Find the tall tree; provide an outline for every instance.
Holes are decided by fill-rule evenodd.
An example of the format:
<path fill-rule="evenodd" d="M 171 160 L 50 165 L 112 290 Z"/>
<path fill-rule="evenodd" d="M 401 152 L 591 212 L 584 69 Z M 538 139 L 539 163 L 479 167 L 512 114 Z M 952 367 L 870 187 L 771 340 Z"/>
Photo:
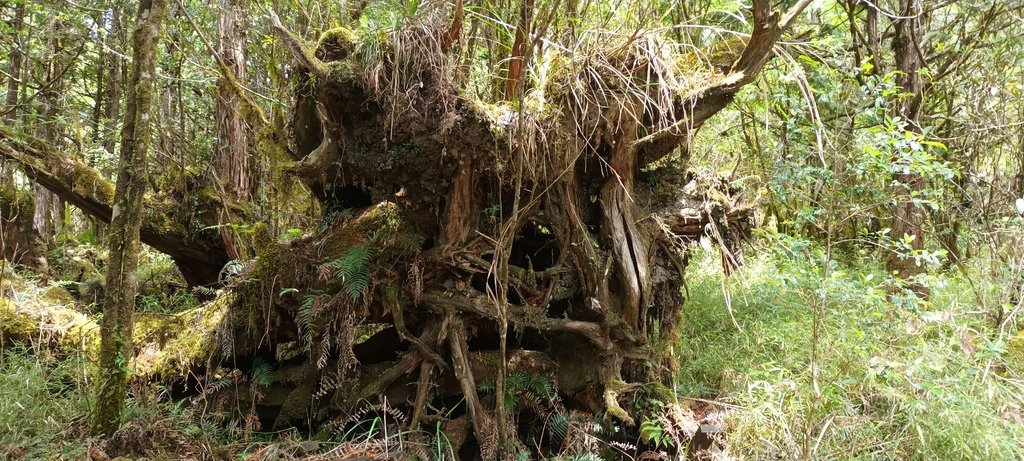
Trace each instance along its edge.
<path fill-rule="evenodd" d="M 52 18 L 47 26 L 46 41 L 46 51 L 48 58 L 39 60 L 39 72 L 42 85 L 37 96 L 41 104 L 40 116 L 44 123 L 39 126 L 38 134 L 40 138 L 58 145 L 62 144 L 63 126 L 58 120 L 63 108 L 63 97 L 66 77 L 72 63 L 65 51 L 65 36 L 67 25 L 59 18 Z M 55 234 L 59 231 L 62 202 L 57 196 L 43 186 L 34 184 L 35 205 L 34 224 L 36 231 L 46 242 L 50 242 Z"/>
<path fill-rule="evenodd" d="M 24 56 L 22 37 L 21 31 L 24 27 L 25 7 L 24 2 L 19 2 L 14 5 L 14 17 L 11 22 L 11 29 L 13 33 L 13 39 L 14 45 L 8 55 L 8 75 L 4 112 L 8 120 L 16 118 L 16 111 L 18 103 L 18 97 L 22 79 L 22 71 Z"/>
<path fill-rule="evenodd" d="M 241 113 L 241 99 L 228 80 L 232 78 L 241 85 L 246 79 L 245 33 L 247 25 L 247 0 L 219 0 L 218 32 L 217 51 L 220 64 L 227 68 L 222 70 L 217 95 L 216 113 L 217 129 L 215 152 L 215 167 L 217 174 L 227 193 L 235 198 L 247 199 L 251 192 L 247 135 L 245 123 Z"/>
<path fill-rule="evenodd" d="M 921 42 L 924 17 L 926 13 L 923 0 L 900 0 L 898 15 L 894 17 L 894 36 L 892 45 L 897 73 L 896 83 L 901 89 L 901 94 L 895 104 L 898 115 L 907 122 L 907 129 L 917 134 L 921 133 L 921 113 L 923 98 L 923 80 L 920 72 L 924 64 L 921 48 Z M 908 239 L 910 251 L 921 251 L 924 247 L 924 210 L 916 203 L 923 188 L 923 178 L 908 166 L 898 165 L 893 175 L 894 193 L 896 203 L 893 215 L 893 234 L 896 239 Z M 888 270 L 903 279 L 909 279 L 924 272 L 924 266 L 905 254 L 906 249 L 898 249 L 890 254 L 887 261 Z M 924 288 L 917 284 L 911 284 L 916 293 L 926 295 Z"/>
<path fill-rule="evenodd" d="M 122 9 L 118 4 L 110 9 L 110 24 L 109 33 L 104 37 L 106 41 L 105 48 L 111 48 L 103 57 L 103 67 L 107 73 L 106 82 L 103 97 L 104 114 L 103 121 L 103 143 L 104 149 L 109 155 L 114 153 L 117 140 L 117 132 L 116 128 L 120 120 L 121 100 L 123 94 L 124 72 L 124 60 L 121 53 L 125 44 L 125 32 L 122 23 Z"/>
<path fill-rule="evenodd" d="M 127 96 L 127 102 L 109 236 L 109 255 L 101 330 L 100 369 L 104 375 L 100 382 L 93 423 L 94 433 L 109 435 L 118 428 L 125 401 L 129 376 L 128 359 L 132 354 L 132 339 L 134 299 L 138 289 L 135 271 L 138 264 L 140 227 L 143 215 L 143 196 L 147 179 L 146 160 L 149 148 L 152 121 L 151 112 L 154 101 L 157 45 L 162 21 L 166 7 L 165 0 L 140 0 L 133 40 L 133 61 Z"/>
<path fill-rule="evenodd" d="M 247 201 L 251 194 L 251 183 L 247 128 L 241 112 L 243 105 L 239 91 L 246 78 L 245 34 L 247 19 L 247 0 L 218 0 L 217 43 L 217 59 L 221 69 L 217 93 L 216 110 L 215 171 L 224 191 L 231 199 Z M 219 233 L 230 256 L 235 259 L 241 257 L 232 227 L 224 226 L 219 228 Z M 233 221 L 230 213 L 225 208 L 220 215 L 221 225 Z"/>

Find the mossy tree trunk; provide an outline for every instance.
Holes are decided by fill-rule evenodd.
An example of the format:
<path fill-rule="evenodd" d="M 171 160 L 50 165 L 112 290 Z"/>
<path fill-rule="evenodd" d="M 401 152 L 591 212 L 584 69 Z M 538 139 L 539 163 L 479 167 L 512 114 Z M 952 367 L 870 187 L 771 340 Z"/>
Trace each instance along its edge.
<path fill-rule="evenodd" d="M 139 7 L 133 38 L 133 60 L 127 102 L 111 221 L 108 238 L 109 254 L 101 331 L 100 369 L 99 386 L 93 423 L 94 432 L 105 435 L 113 433 L 119 426 L 126 397 L 129 374 L 128 361 L 133 354 L 132 339 L 133 313 L 138 285 L 135 277 L 140 247 L 140 228 L 143 217 L 143 198 L 147 175 L 147 154 L 150 147 L 155 86 L 157 44 L 166 7 L 165 0 L 141 0 Z"/>

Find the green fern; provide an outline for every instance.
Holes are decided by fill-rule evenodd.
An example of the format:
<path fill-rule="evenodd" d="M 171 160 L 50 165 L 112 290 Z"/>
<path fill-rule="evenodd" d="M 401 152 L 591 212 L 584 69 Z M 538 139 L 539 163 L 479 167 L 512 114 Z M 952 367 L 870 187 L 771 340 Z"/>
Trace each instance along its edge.
<path fill-rule="evenodd" d="M 645 418 L 640 427 L 640 435 L 641 439 L 654 445 L 656 450 L 663 447 L 668 448 L 675 445 L 670 433 L 662 426 L 662 422 L 658 419 L 647 419 Z"/>
<path fill-rule="evenodd" d="M 505 404 L 506 408 L 514 408 L 522 399 L 537 404 L 546 404 L 554 398 L 554 388 L 551 382 L 543 376 L 537 375 L 529 375 L 525 373 L 517 372 L 506 375 Z M 495 382 L 485 381 L 478 386 L 479 391 L 485 393 L 492 393 L 496 392 Z"/>
<path fill-rule="evenodd" d="M 309 293 L 304 299 L 303 303 L 298 307 L 297 316 L 299 327 L 308 348 L 312 344 L 314 324 L 314 315 L 313 311 L 315 300 L 319 296 L 319 292 Z"/>
<path fill-rule="evenodd" d="M 570 423 L 570 414 L 564 411 L 555 411 L 550 416 L 547 422 L 547 426 L 552 435 L 552 445 L 555 447 L 560 447 L 567 436 Z"/>
<path fill-rule="evenodd" d="M 327 264 L 335 271 L 334 277 L 341 281 L 348 294 L 355 300 L 360 299 L 369 284 L 370 276 L 370 261 L 373 255 L 372 247 L 368 242 L 347 251 L 344 255 Z"/>
<path fill-rule="evenodd" d="M 261 358 L 258 357 L 254 359 L 251 371 L 250 370 L 251 381 L 255 384 L 266 387 L 273 383 L 273 369 L 272 365 Z"/>

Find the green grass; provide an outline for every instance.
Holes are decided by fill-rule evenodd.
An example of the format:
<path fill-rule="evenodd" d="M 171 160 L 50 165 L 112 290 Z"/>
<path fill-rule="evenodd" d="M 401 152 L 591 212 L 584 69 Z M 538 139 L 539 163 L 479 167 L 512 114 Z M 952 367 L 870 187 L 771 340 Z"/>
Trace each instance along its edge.
<path fill-rule="evenodd" d="M 85 429 L 84 417 L 87 413 L 87 398 L 80 386 L 82 369 L 72 360 L 60 361 L 45 353 L 36 351 L 42 355 L 30 355 L 25 351 L 4 351 L 0 363 L 0 454 L 8 459 L 81 459 L 86 455 L 82 436 Z"/>
<path fill-rule="evenodd" d="M 737 406 L 729 413 L 728 452 L 741 459 L 1024 459 L 1024 431 L 1018 419 L 1024 405 L 1024 385 L 1019 367 L 1005 366 L 1014 360 L 988 313 L 988 305 L 979 304 L 962 275 L 932 276 L 933 303 L 889 303 L 886 294 L 891 282 L 866 254 L 843 259 L 864 261 L 853 267 L 832 262 L 827 274 L 821 269 L 828 258 L 817 245 L 778 236 L 769 246 L 755 250 L 746 268 L 723 283 L 731 298 L 737 329 L 728 312 L 717 255 L 697 255 L 688 272 L 690 298 L 686 305 L 681 335 L 678 387 L 681 396 L 713 398 Z M 819 312 L 818 367 L 817 390 L 812 365 L 815 312 Z"/>

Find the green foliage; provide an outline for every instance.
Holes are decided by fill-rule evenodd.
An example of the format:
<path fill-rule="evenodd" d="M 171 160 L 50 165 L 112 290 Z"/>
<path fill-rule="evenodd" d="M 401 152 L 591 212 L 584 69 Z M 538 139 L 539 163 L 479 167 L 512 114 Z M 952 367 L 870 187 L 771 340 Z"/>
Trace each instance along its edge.
<path fill-rule="evenodd" d="M 1021 413 L 1024 403 L 1014 382 L 1021 378 L 1002 364 L 1006 354 L 999 336 L 984 333 L 992 327 L 974 308 L 979 301 L 961 278 L 949 277 L 945 283 L 936 283 L 932 302 L 916 301 L 913 309 L 893 304 L 886 298 L 892 281 L 868 258 L 855 267 L 829 258 L 826 248 L 815 242 L 780 235 L 769 242 L 739 275 L 722 283 L 718 263 L 696 261 L 697 272 L 690 275 L 690 298 L 683 323 L 679 385 L 681 396 L 711 397 L 738 405 L 729 415 L 728 450 L 739 457 L 805 457 L 868 459 L 1017 459 L 1024 455 L 1019 439 L 1024 435 L 1024 427 L 1004 416 Z M 731 292 L 731 310 L 741 330 L 733 326 L 722 289 Z"/>
<path fill-rule="evenodd" d="M 535 405 L 548 405 L 555 396 L 554 385 L 546 378 L 539 375 L 532 375 L 520 372 L 508 373 L 506 377 L 505 400 L 505 408 L 514 409 L 521 403 L 529 403 Z M 480 392 L 489 393 L 496 392 L 495 382 L 491 381 L 481 382 L 478 387 Z"/>
<path fill-rule="evenodd" d="M 11 459 L 82 459 L 85 455 L 86 446 L 73 422 L 83 417 L 88 411 L 89 394 L 81 385 L 82 364 L 74 360 L 62 362 L 42 351 L 6 350 L 0 358 L 0 385 L 4 396 L 0 400 L 0 429 L 5 434 L 0 439 L 0 452 Z"/>
<path fill-rule="evenodd" d="M 370 281 L 370 262 L 373 255 L 373 251 L 370 243 L 364 243 L 349 250 L 341 257 L 326 264 L 334 270 L 334 277 L 340 281 L 351 298 L 356 301 L 362 297 Z"/>
<path fill-rule="evenodd" d="M 645 442 L 652 444 L 656 449 L 673 447 L 674 441 L 669 433 L 665 429 L 659 419 L 651 419 L 645 418 L 640 426 L 640 438 Z"/>
<path fill-rule="evenodd" d="M 307 348 L 311 348 L 313 340 L 315 325 L 314 307 L 318 297 L 323 294 L 319 292 L 314 292 L 305 296 L 301 305 L 299 306 L 296 317 L 298 322 L 299 330 L 302 335 Z"/>
<path fill-rule="evenodd" d="M 273 372 L 274 372 L 272 364 L 268 363 L 263 359 L 259 357 L 254 359 L 250 373 L 251 381 L 258 386 L 269 387 L 273 382 L 274 376 Z"/>

